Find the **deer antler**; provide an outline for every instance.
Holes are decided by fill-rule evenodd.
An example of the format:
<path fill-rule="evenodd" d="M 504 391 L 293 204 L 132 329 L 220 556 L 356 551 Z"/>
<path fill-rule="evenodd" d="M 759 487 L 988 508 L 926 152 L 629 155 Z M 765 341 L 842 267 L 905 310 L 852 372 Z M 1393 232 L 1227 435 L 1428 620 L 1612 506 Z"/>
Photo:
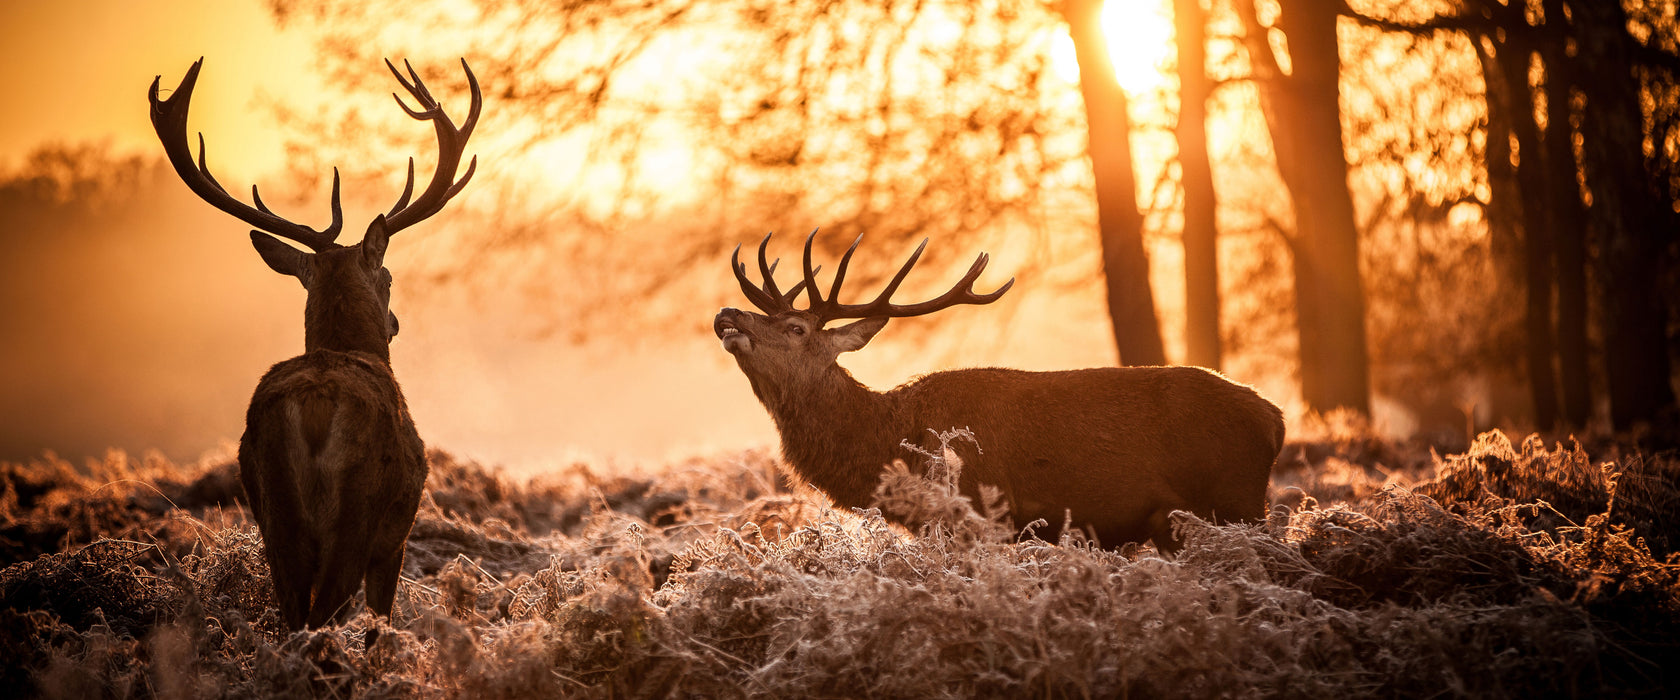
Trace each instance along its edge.
<path fill-rule="evenodd" d="M 875 317 L 899 318 L 923 315 L 961 304 L 989 304 L 1000 298 L 1014 283 L 1013 277 L 995 291 L 985 294 L 976 294 L 972 287 L 989 261 L 988 253 L 981 252 L 965 275 L 947 292 L 931 300 L 907 305 L 890 304 L 890 299 L 923 253 L 928 242 L 926 237 L 880 294 L 868 303 L 851 305 L 838 302 L 838 297 L 850 259 L 863 239 L 861 233 L 842 257 L 826 300 L 818 291 L 814 270 L 811 265 L 812 247 L 816 233 L 815 229 L 807 238 L 804 249 L 804 284 L 807 288 L 810 301 L 809 311 L 817 316 L 821 323 L 848 318 L 857 319 Z"/>
<path fill-rule="evenodd" d="M 892 305 L 890 299 L 919 259 L 928 242 L 925 238 L 880 294 L 874 300 L 864 304 L 842 304 L 837 301 L 851 259 L 861 242 L 861 233 L 841 258 L 827 298 L 820 293 L 815 276 L 822 266 L 812 266 L 812 247 L 817 231 L 813 230 L 805 242 L 801 282 L 785 295 L 779 292 L 772 277 L 776 263 L 766 263 L 766 250 L 770 235 L 764 238 L 759 247 L 759 268 L 765 281 L 762 287 L 754 286 L 746 276 L 745 265 L 738 261 L 739 245 L 731 259 L 736 276 L 748 298 L 768 315 L 794 310 L 791 304 L 800 291 L 806 292 L 811 304 L 806 310 L 816 316 L 820 325 L 837 319 L 879 317 L 898 318 L 923 315 L 961 304 L 989 304 L 1000 298 L 1014 283 L 1013 277 L 995 291 L 985 294 L 974 293 L 973 286 L 989 261 L 989 255 L 981 252 L 966 274 L 947 292 L 931 300 L 907 305 Z"/>
<path fill-rule="evenodd" d="M 335 241 L 343 226 L 339 173 L 335 167 L 331 207 L 332 223 L 324 230 L 315 230 L 286 220 L 266 208 L 255 186 L 251 187 L 255 209 L 234 198 L 212 176 L 206 164 L 203 134 L 199 134 L 199 147 L 196 162 L 187 138 L 186 125 L 191 97 L 204 59 L 195 62 L 169 99 L 159 100 L 160 75 L 150 87 L 151 119 L 171 163 L 186 185 L 207 203 L 263 231 L 298 242 L 317 252 L 338 247 Z M 411 204 L 414 187 L 414 158 L 409 158 L 407 179 L 402 196 L 386 216 L 387 233 L 393 234 L 435 214 L 468 183 L 476 169 L 476 155 L 459 181 L 454 179 L 467 142 L 476 125 L 482 108 L 482 93 L 474 74 L 463 58 L 462 65 L 468 79 L 472 102 L 466 121 L 457 128 L 406 60 L 407 78 L 387 59 L 386 65 L 411 96 L 421 105 L 417 110 L 393 94 L 404 111 L 417 120 L 433 122 L 439 145 L 438 164 L 431 183 Z"/>
<path fill-rule="evenodd" d="M 263 231 L 298 242 L 317 252 L 337 247 L 335 240 L 341 230 L 343 222 L 338 171 L 335 167 L 331 202 L 332 222 L 326 229 L 316 230 L 287 220 L 273 213 L 262 201 L 254 184 L 252 190 L 255 209 L 241 202 L 227 192 L 212 176 L 206 164 L 203 134 L 199 134 L 199 150 L 196 163 L 187 137 L 186 124 L 192 94 L 203 60 L 194 63 L 170 98 L 161 101 L 158 96 L 161 75 L 154 79 L 149 92 L 151 120 L 169 159 L 176 172 L 190 189 L 209 204 Z"/>
<path fill-rule="evenodd" d="M 388 232 L 393 234 L 435 214 L 469 182 L 476 170 L 476 155 L 470 162 L 466 172 L 457 182 L 454 178 L 467 142 L 476 126 L 482 107 L 482 94 L 475 76 L 463 58 L 461 64 L 469 82 L 471 105 L 465 122 L 457 128 L 406 59 L 407 78 L 387 59 L 386 66 L 407 91 L 422 107 L 418 110 L 411 108 L 397 94 L 392 94 L 401 108 L 414 119 L 433 122 L 439 146 L 438 162 L 433 178 L 427 187 L 413 203 L 408 202 L 414 187 L 414 159 L 410 156 L 405 188 L 399 200 L 386 215 Z"/>
<path fill-rule="evenodd" d="M 799 293 L 809 288 L 814 289 L 807 280 L 799 283 L 786 293 L 780 291 L 773 278 L 774 271 L 779 263 L 779 259 L 767 262 L 766 247 L 773 233 L 769 233 L 762 239 L 758 251 L 758 265 L 764 282 L 762 287 L 751 282 L 746 273 L 746 265 L 738 260 L 740 245 L 737 245 L 731 257 L 731 267 L 744 293 L 752 303 L 767 314 L 772 315 L 793 310 L 792 303 Z M 809 259 L 805 262 L 809 268 Z"/>

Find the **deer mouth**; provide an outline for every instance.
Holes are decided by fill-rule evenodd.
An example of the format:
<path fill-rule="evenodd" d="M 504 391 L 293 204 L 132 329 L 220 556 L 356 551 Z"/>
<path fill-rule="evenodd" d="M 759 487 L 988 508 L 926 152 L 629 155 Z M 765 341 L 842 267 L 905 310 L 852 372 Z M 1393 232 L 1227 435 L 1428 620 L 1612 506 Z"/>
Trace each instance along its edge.
<path fill-rule="evenodd" d="M 739 354 L 750 351 L 752 343 L 749 335 L 739 328 L 734 318 L 730 317 L 726 312 L 721 312 L 714 320 L 714 332 L 722 342 L 725 350 L 733 354 Z"/>

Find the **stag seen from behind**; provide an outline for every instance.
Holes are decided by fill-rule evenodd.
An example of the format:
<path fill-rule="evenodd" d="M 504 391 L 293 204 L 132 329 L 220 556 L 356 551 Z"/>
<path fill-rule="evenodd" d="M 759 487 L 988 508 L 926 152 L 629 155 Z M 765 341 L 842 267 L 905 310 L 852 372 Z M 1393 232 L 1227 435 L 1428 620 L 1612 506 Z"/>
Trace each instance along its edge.
<path fill-rule="evenodd" d="M 260 532 L 282 621 L 292 631 L 344 620 L 356 591 L 365 583 L 367 604 L 376 614 L 390 618 L 407 541 L 427 474 L 423 447 L 390 364 L 389 345 L 398 331 L 397 317 L 389 310 L 392 276 L 383 263 L 390 237 L 438 213 L 470 181 L 476 166 L 476 157 L 457 180 L 461 158 L 483 106 L 475 76 L 463 61 L 472 99 L 466 120 L 457 127 L 408 63 L 406 76 L 387 60 L 386 66 L 420 107 L 414 109 L 397 96 L 397 103 L 413 118 L 433 124 L 439 148 L 438 164 L 429 185 L 414 197 L 414 160 L 409 158 L 407 183 L 395 206 L 369 223 L 362 241 L 349 247 L 335 243 L 343 224 L 338 172 L 334 169 L 330 224 L 319 231 L 287 220 L 271 211 L 253 186 L 251 206 L 230 195 L 209 172 L 202 133 L 195 161 L 186 127 L 189 105 L 202 64 L 200 58 L 168 99 L 159 99 L 159 77 L 150 88 L 151 121 L 178 176 L 202 200 L 252 226 L 251 243 L 272 270 L 296 278 L 306 290 L 304 354 L 274 365 L 261 379 L 252 397 L 238 454 L 241 482 Z M 307 252 L 286 244 L 281 237 L 306 247 Z"/>

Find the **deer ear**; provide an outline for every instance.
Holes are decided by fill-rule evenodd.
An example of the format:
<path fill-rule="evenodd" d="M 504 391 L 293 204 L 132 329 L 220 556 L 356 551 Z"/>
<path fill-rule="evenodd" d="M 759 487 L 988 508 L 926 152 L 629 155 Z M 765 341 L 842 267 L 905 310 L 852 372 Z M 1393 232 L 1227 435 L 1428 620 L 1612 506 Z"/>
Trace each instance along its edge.
<path fill-rule="evenodd" d="M 308 289 L 308 276 L 311 271 L 309 254 L 292 247 L 276 238 L 260 231 L 252 230 L 251 235 L 252 243 L 265 263 L 274 271 L 297 278 Z"/>
<path fill-rule="evenodd" d="M 858 350 L 865 346 L 887 323 L 890 318 L 884 317 L 870 317 L 832 330 L 832 342 L 837 352 L 846 352 Z"/>
<path fill-rule="evenodd" d="M 387 249 L 389 237 L 385 216 L 380 215 L 370 224 L 361 244 L 364 266 L 370 270 L 377 270 L 383 267 L 383 259 Z"/>

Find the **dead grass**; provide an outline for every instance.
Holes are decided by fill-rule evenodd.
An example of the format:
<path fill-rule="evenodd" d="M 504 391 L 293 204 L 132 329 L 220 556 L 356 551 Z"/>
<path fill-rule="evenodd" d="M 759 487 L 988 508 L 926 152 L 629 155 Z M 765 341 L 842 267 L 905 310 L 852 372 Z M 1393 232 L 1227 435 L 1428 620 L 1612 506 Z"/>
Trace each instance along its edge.
<path fill-rule="evenodd" d="M 1677 467 L 1675 456 L 1544 443 L 1489 433 L 1464 454 L 1435 459 L 1423 448 L 1343 436 L 1290 447 L 1273 483 L 1274 512 L 1266 523 L 1220 528 L 1187 516 L 1176 521 L 1187 546 L 1175 561 L 1160 560 L 1148 546 L 1103 551 L 1071 538 L 1055 544 L 1018 538 L 996 502 L 977 509 L 948 490 L 949 466 L 932 454 L 928 480 L 906 469 L 892 470 L 877 492 L 879 507 L 924 525 L 916 534 L 888 525 L 878 511 L 840 512 L 808 493 L 788 491 L 763 451 L 693 460 L 647 474 L 602 473 L 586 465 L 523 484 L 434 450 L 429 491 L 411 537 L 394 627 L 363 614 L 341 628 L 284 634 L 272 608 L 260 540 L 238 504 L 232 464 L 183 467 L 114 454 L 85 470 L 52 459 L 0 466 L 0 674 L 0 683 L 46 697 L 528 697 L 966 697 L 1467 695 L 1493 697 L 1659 693 L 1670 687 L 1680 663 L 1680 560 L 1673 555 Z M 370 624 L 385 630 L 370 649 L 361 642 Z"/>

